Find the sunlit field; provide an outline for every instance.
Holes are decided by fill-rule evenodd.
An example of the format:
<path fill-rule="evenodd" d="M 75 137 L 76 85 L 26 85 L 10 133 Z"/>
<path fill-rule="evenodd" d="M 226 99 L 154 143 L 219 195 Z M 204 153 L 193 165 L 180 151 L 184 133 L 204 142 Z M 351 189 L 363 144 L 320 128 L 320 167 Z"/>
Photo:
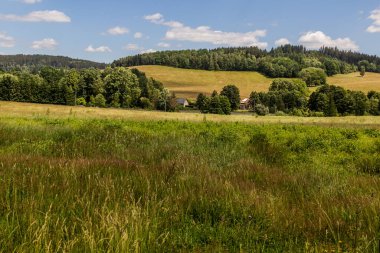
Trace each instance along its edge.
<path fill-rule="evenodd" d="M 367 72 L 364 77 L 361 77 L 359 72 L 355 73 L 352 73 L 343 75 L 341 74 L 331 77 L 328 78 L 328 83 L 343 87 L 343 88 L 353 90 L 362 91 L 366 93 L 372 90 L 380 92 L 380 74 L 378 73 L 369 73 Z"/>
<path fill-rule="evenodd" d="M 161 81 L 169 90 L 176 93 L 177 97 L 196 98 L 199 93 L 203 93 L 209 95 L 213 92 L 213 90 L 221 91 L 224 86 L 231 84 L 235 85 L 240 89 L 241 97 L 248 97 L 253 90 L 258 91 L 267 91 L 272 80 L 272 79 L 266 77 L 259 73 L 255 72 L 220 71 L 209 71 L 199 70 L 183 69 L 161 66 L 137 66 L 136 68 L 144 72 L 149 76 Z"/>
<path fill-rule="evenodd" d="M 240 90 L 242 97 L 248 97 L 252 91 L 268 91 L 269 86 L 273 79 L 267 78 L 261 74 L 256 72 L 217 71 L 190 70 L 161 66 L 140 66 L 135 67 L 144 72 L 149 76 L 161 81 L 167 88 L 176 93 L 177 97 L 196 98 L 199 93 L 211 94 L 213 90 L 221 91 L 224 86 L 230 84 L 235 84 Z M 328 78 L 328 84 L 340 86 L 346 89 L 362 91 L 366 93 L 371 90 L 380 91 L 380 74 L 376 73 L 367 73 L 363 79 L 359 73 L 353 73 L 349 74 L 342 74 L 331 77 Z M 313 86 L 312 91 L 317 90 Z"/>
<path fill-rule="evenodd" d="M 367 116 L 357 117 L 353 116 L 341 117 L 305 117 L 283 116 L 256 116 L 250 113 L 238 113 L 231 115 L 222 115 L 202 114 L 198 112 L 177 112 L 173 113 L 156 111 L 136 110 L 91 108 L 87 107 L 75 107 L 56 105 L 49 105 L 9 102 L 0 102 L 0 117 L 4 118 L 17 116 L 18 117 L 28 118 L 43 117 L 47 116 L 50 118 L 69 118 L 92 119 L 118 119 L 127 120 L 150 121 L 159 121 L 166 120 L 200 122 L 206 121 L 217 122 L 239 122 L 253 124 L 285 124 L 308 125 L 334 126 L 347 127 L 367 127 L 380 128 L 380 117 L 372 116 Z"/>

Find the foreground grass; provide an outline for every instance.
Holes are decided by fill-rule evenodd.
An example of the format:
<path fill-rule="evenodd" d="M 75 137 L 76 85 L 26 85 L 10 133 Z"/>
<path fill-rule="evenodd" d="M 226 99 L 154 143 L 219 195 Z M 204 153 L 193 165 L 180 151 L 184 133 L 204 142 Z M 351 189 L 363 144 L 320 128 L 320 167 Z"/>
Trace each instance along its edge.
<path fill-rule="evenodd" d="M 261 252 L 377 252 L 380 238 L 380 131 L 372 128 L 333 128 L 276 124 L 259 124 L 173 121 L 144 121 L 133 119 L 104 119 L 73 114 L 54 117 L 52 108 L 48 115 L 5 115 L 4 105 L 0 119 L 0 252 L 153 252 L 188 251 L 205 252 L 226 251 Z"/>

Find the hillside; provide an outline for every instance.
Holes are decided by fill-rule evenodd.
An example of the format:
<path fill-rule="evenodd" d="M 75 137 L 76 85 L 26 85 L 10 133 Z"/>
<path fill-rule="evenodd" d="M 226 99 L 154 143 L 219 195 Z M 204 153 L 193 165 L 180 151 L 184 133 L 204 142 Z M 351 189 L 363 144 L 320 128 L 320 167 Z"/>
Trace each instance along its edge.
<path fill-rule="evenodd" d="M 366 93 L 372 90 L 380 92 L 380 74 L 378 73 L 366 73 L 366 75 L 362 78 L 358 72 L 353 72 L 355 73 L 345 74 L 339 74 L 328 78 L 328 83 L 331 84 L 343 87 L 344 88 L 352 90 L 362 91 Z"/>
<path fill-rule="evenodd" d="M 128 67 L 146 65 L 156 65 L 176 67 L 187 69 L 237 71 L 255 71 L 272 78 L 293 78 L 298 77 L 301 70 L 305 68 L 314 67 L 323 69 L 328 76 L 351 73 L 359 70 L 363 68 L 368 72 L 380 73 L 380 57 L 368 55 L 350 51 L 343 51 L 336 48 L 326 48 L 324 47 L 319 50 L 309 50 L 302 46 L 285 45 L 268 51 L 253 47 L 244 47 L 220 48 L 209 50 L 205 49 L 195 50 L 165 51 L 130 56 L 114 61 L 112 65 Z"/>
<path fill-rule="evenodd" d="M 266 77 L 256 72 L 221 71 L 192 70 L 161 66 L 137 66 L 136 68 L 164 84 L 169 90 L 175 92 L 177 97 L 196 98 L 199 93 L 211 94 L 213 90 L 220 91 L 225 85 L 234 84 L 240 89 L 241 97 L 248 97 L 253 90 L 260 91 L 267 91 L 272 79 Z"/>
<path fill-rule="evenodd" d="M 0 55 L 0 69 L 7 70 L 17 67 L 28 67 L 32 69 L 39 69 L 40 67 L 47 66 L 62 68 L 69 68 L 82 69 L 91 67 L 104 69 L 106 66 L 106 64 L 86 60 L 78 59 L 74 59 L 69 57 L 61 56 L 39 55 L 24 55 L 21 54 L 17 55 Z"/>
<path fill-rule="evenodd" d="M 241 97 L 248 97 L 252 91 L 267 91 L 269 86 L 273 79 L 268 78 L 256 72 L 221 71 L 212 71 L 196 70 L 180 69 L 171 67 L 159 66 L 137 66 L 136 68 L 146 73 L 150 77 L 162 82 L 164 86 L 175 92 L 177 97 L 194 98 L 200 93 L 210 94 L 214 90 L 220 91 L 225 85 L 234 84 L 238 86 L 241 92 Z M 380 92 L 380 74 L 376 73 L 367 73 L 365 77 L 361 78 L 358 72 L 348 74 L 341 74 L 328 78 L 328 83 L 346 88 L 346 89 L 355 90 L 366 92 L 373 90 Z"/>

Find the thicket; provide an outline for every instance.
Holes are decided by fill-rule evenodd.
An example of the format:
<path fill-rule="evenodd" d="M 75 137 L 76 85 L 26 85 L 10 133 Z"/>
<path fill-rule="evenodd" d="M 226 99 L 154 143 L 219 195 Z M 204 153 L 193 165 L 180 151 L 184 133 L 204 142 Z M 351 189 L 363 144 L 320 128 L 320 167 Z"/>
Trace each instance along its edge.
<path fill-rule="evenodd" d="M 343 74 L 353 72 L 363 67 L 369 72 L 376 72 L 380 73 L 380 58 L 376 56 L 372 56 L 355 52 L 338 50 L 337 48 L 328 48 L 324 47 L 319 50 L 308 50 L 302 46 L 298 46 L 284 45 L 269 51 L 260 49 L 256 47 L 222 48 L 208 50 L 204 49 L 198 50 L 165 51 L 146 54 L 141 54 L 122 58 L 113 62 L 113 66 L 162 65 L 190 69 L 215 70 L 238 71 L 257 71 L 269 77 L 276 78 L 286 77 L 289 78 L 298 77 L 301 71 L 306 68 L 318 68 L 323 69 L 328 76 L 330 76 L 341 73 Z"/>
<path fill-rule="evenodd" d="M 347 90 L 341 87 L 326 84 L 320 87 L 309 96 L 309 92 L 307 88 L 306 83 L 300 80 L 281 79 L 277 79 L 270 85 L 269 92 L 252 92 L 249 100 L 250 110 L 260 115 L 265 115 L 269 113 L 275 114 L 283 112 L 287 114 L 291 114 L 299 116 L 338 116 L 355 115 L 360 116 L 368 114 L 375 115 L 380 115 L 380 92 L 371 91 L 366 95 L 364 92 Z"/>
<path fill-rule="evenodd" d="M 123 108 L 146 108 L 164 110 L 174 110 L 176 105 L 174 96 L 159 82 L 147 76 L 136 69 L 131 70 L 124 68 L 108 68 L 101 70 L 92 68 L 80 70 L 44 67 L 35 74 L 27 70 L 18 70 L 16 69 L 6 73 L 0 74 L 0 100 L 9 101 L 57 104 Z"/>

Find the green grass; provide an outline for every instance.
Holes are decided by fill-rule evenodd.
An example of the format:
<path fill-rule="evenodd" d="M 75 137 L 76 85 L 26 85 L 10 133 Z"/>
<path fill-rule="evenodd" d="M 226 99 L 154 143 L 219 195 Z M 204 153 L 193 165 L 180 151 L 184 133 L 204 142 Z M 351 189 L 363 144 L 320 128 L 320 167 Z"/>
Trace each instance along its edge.
<path fill-rule="evenodd" d="M 345 127 L 358 128 L 367 127 L 380 129 L 380 117 L 376 116 L 364 116 L 358 117 L 354 116 L 340 117 L 306 117 L 284 116 L 255 116 L 248 112 L 229 115 L 202 114 L 198 112 L 179 112 L 171 113 L 158 111 L 130 110 L 109 108 L 105 109 L 100 108 L 80 107 L 76 107 L 57 105 L 50 105 L 10 102 L 0 102 L 0 117 L 6 118 L 15 116 L 30 119 L 37 117 L 46 117 L 60 119 L 65 118 L 96 119 L 119 119 L 137 121 L 160 121 L 164 120 L 194 122 L 202 122 L 206 121 L 213 122 L 238 122 L 252 124 L 278 124 L 301 125 L 311 125 L 329 127 Z"/>
<path fill-rule="evenodd" d="M 0 251 L 5 252 L 214 252 L 222 251 L 269 252 L 377 252 L 380 238 L 380 163 L 380 131 L 367 126 L 347 128 L 341 127 L 302 126 L 279 124 L 251 124 L 235 122 L 225 122 L 162 120 L 151 121 L 119 117 L 109 118 L 88 116 L 84 108 L 82 114 L 73 112 L 57 116 L 58 109 L 53 107 L 45 114 L 17 114 L 0 104 Z"/>
<path fill-rule="evenodd" d="M 252 91 L 267 91 L 273 79 L 268 78 L 256 72 L 217 71 L 192 70 L 161 66 L 137 66 L 138 69 L 144 72 L 150 77 L 152 77 L 162 82 L 166 87 L 175 92 L 178 97 L 190 98 L 195 99 L 199 93 L 210 94 L 214 90 L 220 91 L 225 86 L 229 84 L 235 84 L 240 89 L 241 97 L 248 97 Z M 380 91 L 380 74 L 374 73 L 367 73 L 363 79 L 359 73 L 350 73 L 352 74 L 338 75 L 328 78 L 328 83 L 331 84 L 341 86 L 347 89 L 367 92 L 371 90 Z M 315 91 L 315 88 L 310 89 Z"/>

